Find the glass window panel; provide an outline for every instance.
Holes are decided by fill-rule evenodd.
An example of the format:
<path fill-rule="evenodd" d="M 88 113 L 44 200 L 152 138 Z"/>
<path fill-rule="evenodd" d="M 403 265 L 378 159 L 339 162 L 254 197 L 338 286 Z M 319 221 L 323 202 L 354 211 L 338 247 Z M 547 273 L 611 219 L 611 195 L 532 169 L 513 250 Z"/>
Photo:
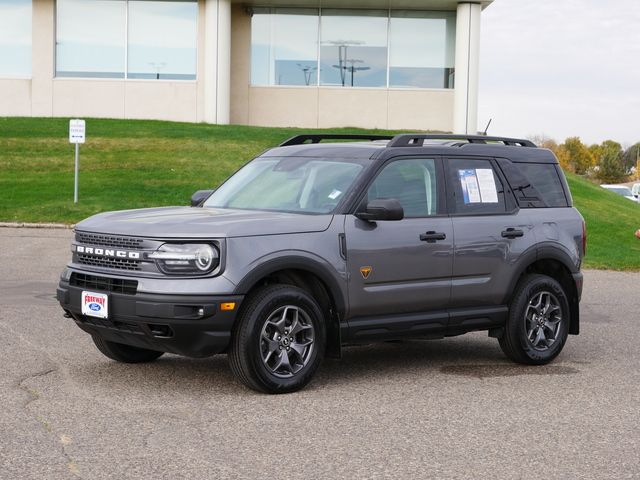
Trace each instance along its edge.
<path fill-rule="evenodd" d="M 384 198 L 389 199 L 393 198 L 400 202 L 406 218 L 431 216 L 437 214 L 437 188 L 435 164 L 434 159 L 407 159 L 392 162 L 382 170 L 368 190 L 368 201 Z"/>
<path fill-rule="evenodd" d="M 453 88 L 453 72 L 455 61 L 455 12 L 445 12 L 392 11 L 390 23 L 390 60 L 389 83 L 391 87 Z"/>
<path fill-rule="evenodd" d="M 321 27 L 320 74 L 320 84 L 325 85 L 369 87 L 386 87 L 387 53 L 387 34 L 388 12 L 373 10 L 335 10 L 327 9 L 322 11 Z"/>
<path fill-rule="evenodd" d="M 0 76 L 31 76 L 32 14 L 32 0 L 1 0 L 0 5 Z"/>
<path fill-rule="evenodd" d="M 251 85 L 317 85 L 317 69 L 318 11 L 314 9 L 271 9 L 263 8 L 254 10 L 252 21 L 251 71 Z"/>
<path fill-rule="evenodd" d="M 124 78 L 126 3 L 122 0 L 57 0 L 56 76 L 67 77 L 85 77 Z"/>
<path fill-rule="evenodd" d="M 196 2 L 172 1 L 130 1 L 128 15 L 128 78 L 161 79 L 178 79 L 187 80 L 196 78 L 197 58 L 197 17 L 198 11 Z"/>

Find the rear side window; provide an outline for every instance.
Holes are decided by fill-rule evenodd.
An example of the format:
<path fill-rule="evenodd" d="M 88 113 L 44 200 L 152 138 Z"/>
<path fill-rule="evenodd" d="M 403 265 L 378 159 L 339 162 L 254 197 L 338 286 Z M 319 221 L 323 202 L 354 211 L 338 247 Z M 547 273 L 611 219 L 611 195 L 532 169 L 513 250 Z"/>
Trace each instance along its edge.
<path fill-rule="evenodd" d="M 498 214 L 506 212 L 505 193 L 504 188 L 490 161 L 486 160 L 454 159 L 449 159 L 447 163 L 448 176 L 452 199 L 455 206 L 455 213 L 462 214 Z"/>
<path fill-rule="evenodd" d="M 498 161 L 508 180 L 521 208 L 567 207 L 568 203 L 556 165 L 549 163 L 513 163 L 505 159 L 499 159 Z"/>

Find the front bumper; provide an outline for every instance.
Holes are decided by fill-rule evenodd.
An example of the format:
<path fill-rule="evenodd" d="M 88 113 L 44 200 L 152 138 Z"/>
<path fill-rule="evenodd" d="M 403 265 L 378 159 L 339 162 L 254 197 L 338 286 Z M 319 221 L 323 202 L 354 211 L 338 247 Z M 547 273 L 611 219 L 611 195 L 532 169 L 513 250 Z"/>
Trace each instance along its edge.
<path fill-rule="evenodd" d="M 229 344 L 232 327 L 244 296 L 230 295 L 219 296 L 214 295 L 156 294 L 139 293 L 128 294 L 76 286 L 62 279 L 57 289 L 57 299 L 65 311 L 81 329 L 92 335 L 97 335 L 108 341 L 149 349 L 173 353 L 190 357 L 204 357 L 225 351 Z M 103 319 L 81 315 L 81 297 L 83 289 L 108 294 L 109 318 Z M 235 302 L 235 308 L 230 311 L 222 311 L 219 304 Z"/>

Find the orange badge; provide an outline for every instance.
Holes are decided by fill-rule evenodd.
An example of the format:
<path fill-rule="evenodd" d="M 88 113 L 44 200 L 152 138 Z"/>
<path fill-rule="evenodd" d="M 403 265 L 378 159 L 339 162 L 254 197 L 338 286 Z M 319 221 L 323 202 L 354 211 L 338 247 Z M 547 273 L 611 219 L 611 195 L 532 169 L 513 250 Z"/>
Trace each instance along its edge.
<path fill-rule="evenodd" d="M 364 266 L 360 268 L 360 272 L 363 278 L 366 279 L 369 277 L 372 270 L 372 267 L 368 266 Z"/>

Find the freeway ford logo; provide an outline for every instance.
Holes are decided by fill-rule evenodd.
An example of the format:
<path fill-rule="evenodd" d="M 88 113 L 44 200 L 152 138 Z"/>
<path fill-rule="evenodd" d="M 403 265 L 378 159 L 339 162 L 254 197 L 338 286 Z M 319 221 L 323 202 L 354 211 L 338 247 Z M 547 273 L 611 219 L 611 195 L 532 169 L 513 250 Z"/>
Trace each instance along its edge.
<path fill-rule="evenodd" d="M 74 251 L 78 253 L 102 257 L 129 259 L 139 260 L 141 253 L 134 251 L 111 249 L 107 248 L 91 247 L 79 245 L 74 245 Z"/>

